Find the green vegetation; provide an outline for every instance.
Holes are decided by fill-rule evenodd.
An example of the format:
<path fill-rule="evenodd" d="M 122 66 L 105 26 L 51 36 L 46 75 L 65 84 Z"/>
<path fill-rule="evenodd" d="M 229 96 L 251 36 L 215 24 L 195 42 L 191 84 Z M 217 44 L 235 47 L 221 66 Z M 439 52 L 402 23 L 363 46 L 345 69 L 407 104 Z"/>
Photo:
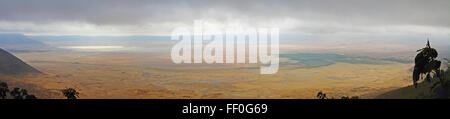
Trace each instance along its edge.
<path fill-rule="evenodd" d="M 288 58 L 288 59 L 297 61 L 301 64 L 305 66 L 307 68 L 311 68 L 325 66 L 331 65 L 337 63 L 335 62 L 340 62 L 356 64 L 386 64 L 391 62 L 408 63 L 408 61 L 397 59 L 392 58 L 378 59 L 362 56 L 357 56 L 359 57 L 353 56 L 348 56 L 340 54 L 322 54 L 304 53 L 300 53 L 298 54 L 280 54 L 280 57 Z M 282 65 L 289 65 L 294 63 L 288 63 L 282 62 Z"/>

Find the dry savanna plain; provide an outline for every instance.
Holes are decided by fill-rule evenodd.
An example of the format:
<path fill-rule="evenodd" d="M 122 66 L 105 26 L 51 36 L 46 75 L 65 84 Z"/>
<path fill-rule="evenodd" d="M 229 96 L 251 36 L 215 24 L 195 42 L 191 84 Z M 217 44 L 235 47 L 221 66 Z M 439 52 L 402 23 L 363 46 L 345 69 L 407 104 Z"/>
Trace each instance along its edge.
<path fill-rule="evenodd" d="M 273 98 L 292 99 L 314 98 L 319 91 L 326 92 L 328 97 L 355 96 L 362 98 L 372 98 L 382 93 L 398 88 L 410 85 L 412 63 L 404 63 L 387 60 L 375 60 L 365 57 L 347 57 L 335 54 L 294 54 L 280 55 L 280 68 L 277 74 L 271 75 L 260 75 L 259 65 L 241 64 L 172 64 L 169 53 L 153 52 L 88 52 L 68 50 L 56 50 L 44 52 L 32 52 L 12 53 L 43 73 L 42 75 L 29 75 L 17 77 L 7 76 L 1 77 L 12 86 L 24 87 L 39 98 L 64 98 L 57 89 L 74 88 L 80 92 L 80 98 L 85 99 L 97 98 L 104 99 L 125 99 L 136 98 L 140 99 L 157 98 L 208 99 L 236 98 L 243 99 L 254 98 L 269 99 Z"/>

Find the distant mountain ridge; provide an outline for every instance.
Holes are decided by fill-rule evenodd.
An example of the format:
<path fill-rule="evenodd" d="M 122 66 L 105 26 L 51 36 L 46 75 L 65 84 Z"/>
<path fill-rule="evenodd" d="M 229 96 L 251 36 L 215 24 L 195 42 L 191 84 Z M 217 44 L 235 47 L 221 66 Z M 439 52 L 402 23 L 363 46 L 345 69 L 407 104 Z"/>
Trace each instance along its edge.
<path fill-rule="evenodd" d="M 0 74 L 11 75 L 17 75 L 28 74 L 32 73 L 37 74 L 41 73 L 40 71 L 36 69 L 24 62 L 20 59 L 8 52 L 0 48 Z"/>
<path fill-rule="evenodd" d="M 47 45 L 39 41 L 35 40 L 32 39 L 22 34 L 6 34 L 0 33 L 0 47 L 6 49 L 11 50 L 9 49 L 18 50 L 39 50 L 48 47 Z"/>

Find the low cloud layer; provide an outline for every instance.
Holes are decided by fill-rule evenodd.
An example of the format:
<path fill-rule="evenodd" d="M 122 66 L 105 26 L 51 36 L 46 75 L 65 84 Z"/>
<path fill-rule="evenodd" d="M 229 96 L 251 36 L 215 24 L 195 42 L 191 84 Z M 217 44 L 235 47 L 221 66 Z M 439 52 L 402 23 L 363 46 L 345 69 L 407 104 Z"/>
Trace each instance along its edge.
<path fill-rule="evenodd" d="M 427 35 L 450 36 L 450 0 L 334 0 L 282 1 L 270 0 L 250 1 L 233 0 L 223 1 L 199 0 L 188 1 L 152 0 L 53 0 L 1 0 L 0 5 L 0 32 L 6 32 L 23 33 L 33 35 L 168 35 L 174 27 L 193 25 L 193 20 L 203 20 L 218 24 L 236 23 L 253 27 L 279 27 L 282 33 L 289 34 L 311 34 L 315 35 L 332 34 L 365 34 L 418 35 Z"/>

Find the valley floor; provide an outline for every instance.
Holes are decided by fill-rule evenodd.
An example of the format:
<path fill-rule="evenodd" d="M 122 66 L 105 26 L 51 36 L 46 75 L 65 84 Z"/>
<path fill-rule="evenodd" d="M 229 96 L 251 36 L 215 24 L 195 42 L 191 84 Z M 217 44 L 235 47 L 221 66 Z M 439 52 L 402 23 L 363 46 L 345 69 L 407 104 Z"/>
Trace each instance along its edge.
<path fill-rule="evenodd" d="M 259 66 L 253 65 L 226 65 L 222 64 L 206 65 L 199 64 L 179 65 L 174 65 L 166 54 L 124 53 L 96 53 L 54 51 L 56 52 L 22 53 L 14 54 L 34 67 L 45 73 L 44 75 L 38 75 L 18 77 L 3 76 L 2 80 L 12 83 L 30 85 L 38 98 L 65 98 L 53 89 L 74 88 L 78 90 L 81 98 L 164 98 L 280 98 L 292 99 L 307 98 L 314 98 L 319 90 L 327 93 L 328 97 L 357 96 L 364 98 L 373 98 L 379 94 L 412 84 L 410 74 L 410 70 L 413 64 L 398 63 L 378 64 L 366 64 L 344 63 L 340 62 L 326 66 L 314 67 L 300 67 L 292 64 L 282 65 L 276 75 L 259 75 Z M 282 59 L 281 62 L 295 62 L 288 59 Z"/>

